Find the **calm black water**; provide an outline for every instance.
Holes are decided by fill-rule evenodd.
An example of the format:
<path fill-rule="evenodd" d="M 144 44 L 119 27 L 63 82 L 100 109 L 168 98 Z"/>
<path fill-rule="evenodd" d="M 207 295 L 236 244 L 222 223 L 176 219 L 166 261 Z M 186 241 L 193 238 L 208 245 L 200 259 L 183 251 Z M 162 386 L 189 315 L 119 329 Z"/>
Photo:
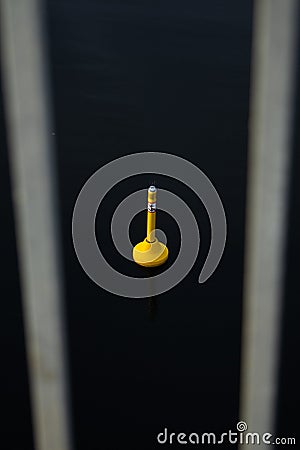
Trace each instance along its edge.
<path fill-rule="evenodd" d="M 75 437 L 78 450 L 115 449 L 151 449 L 157 447 L 156 435 L 166 427 L 173 432 L 224 432 L 235 427 L 238 417 L 245 202 L 252 8 L 252 1 L 222 1 L 110 2 L 91 0 L 47 0 L 47 14 L 55 126 L 51 132 L 56 138 L 66 285 L 66 301 Z M 170 291 L 154 299 L 130 300 L 112 295 L 95 285 L 83 272 L 74 253 L 71 236 L 71 222 L 74 203 L 83 184 L 95 170 L 115 158 L 140 151 L 163 151 L 184 157 L 194 163 L 209 176 L 219 193 L 225 208 L 228 224 L 227 245 L 219 267 L 204 285 L 197 284 L 198 275 L 209 249 L 210 227 L 204 207 L 189 189 L 176 180 L 155 176 L 156 184 L 181 196 L 194 211 L 201 231 L 201 250 L 196 264 L 184 281 Z M 9 220 L 3 232 L 10 237 L 5 246 L 11 256 L 7 263 L 6 296 L 8 321 L 4 324 L 5 336 L 11 344 L 5 371 L 7 396 L 13 400 L 7 403 L 9 449 L 32 449 L 21 317 L 20 297 L 17 279 L 11 208 L 6 176 L 6 204 Z M 104 252 L 113 265 L 126 273 L 149 276 L 149 271 L 124 262 L 114 251 L 109 235 L 110 219 L 115 208 L 126 195 L 153 182 L 153 176 L 141 175 L 124 181 L 110 192 L 98 214 L 96 230 Z M 161 212 L 158 216 L 158 225 L 167 232 L 172 262 L 180 245 L 178 229 L 173 219 Z M 131 234 L 136 243 L 144 237 L 145 215 L 140 214 L 132 224 Z"/>

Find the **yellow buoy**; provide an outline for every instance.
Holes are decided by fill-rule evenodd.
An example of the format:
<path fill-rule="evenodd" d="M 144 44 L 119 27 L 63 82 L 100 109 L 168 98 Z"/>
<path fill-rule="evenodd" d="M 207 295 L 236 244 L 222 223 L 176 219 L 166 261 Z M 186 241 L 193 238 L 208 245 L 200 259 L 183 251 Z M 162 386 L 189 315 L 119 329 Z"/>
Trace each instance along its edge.
<path fill-rule="evenodd" d="M 158 266 L 162 264 L 167 260 L 168 256 L 168 249 L 163 243 L 159 242 L 155 235 L 156 217 L 156 204 L 157 190 L 154 186 L 150 186 L 148 190 L 148 201 L 147 224 L 147 237 L 141 242 L 136 245 L 133 249 L 133 258 L 136 263 L 143 266 L 148 267 L 153 267 Z"/>

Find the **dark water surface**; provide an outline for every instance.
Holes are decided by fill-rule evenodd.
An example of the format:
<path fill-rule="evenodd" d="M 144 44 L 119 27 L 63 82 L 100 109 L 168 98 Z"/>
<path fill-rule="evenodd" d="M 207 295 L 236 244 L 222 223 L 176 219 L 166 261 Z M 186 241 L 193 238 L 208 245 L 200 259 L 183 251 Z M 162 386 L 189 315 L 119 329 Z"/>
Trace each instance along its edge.
<path fill-rule="evenodd" d="M 120 449 L 150 449 L 158 447 L 156 437 L 166 426 L 170 432 L 224 432 L 235 427 L 238 417 L 245 201 L 252 7 L 252 1 L 205 1 L 125 2 L 86 0 L 47 0 L 47 13 L 55 126 L 51 132 L 57 144 L 61 214 L 67 294 L 66 299 L 75 438 L 77 450 Z M 153 299 L 133 300 L 115 296 L 101 289 L 86 276 L 75 255 L 71 237 L 71 222 L 74 203 L 83 184 L 95 170 L 115 158 L 140 151 L 163 151 L 184 157 L 195 164 L 208 175 L 219 193 L 225 208 L 228 225 L 227 244 L 219 268 L 203 286 L 196 282 L 206 257 L 210 241 L 210 225 L 205 209 L 192 191 L 177 180 L 155 175 L 138 175 L 116 185 L 105 198 L 97 216 L 96 233 L 103 252 L 114 267 L 129 275 L 148 276 L 152 273 L 124 260 L 114 250 L 109 233 L 110 221 L 114 210 L 125 196 L 152 183 L 181 195 L 194 212 L 201 232 L 201 248 L 197 262 L 188 276 L 172 290 Z M 6 174 L 2 181 L 6 196 L 7 223 L 3 233 L 11 237 L 4 243 L 4 251 L 12 255 L 7 264 L 8 277 L 4 283 L 9 321 L 4 321 L 2 331 L 12 345 L 13 361 L 7 360 L 6 387 L 11 379 L 13 386 L 6 392 L 8 425 L 6 450 L 31 450 L 30 418 L 16 259 L 8 179 Z M 171 265 L 179 248 L 179 231 L 174 219 L 162 212 L 158 212 L 158 226 L 167 233 Z M 134 243 L 144 238 L 146 213 L 137 215 L 130 230 Z M 289 379 L 290 357 L 286 352 L 285 368 L 282 372 L 282 383 Z M 284 389 L 283 412 L 291 408 L 289 393 Z M 2 153 L 3 167 L 7 169 L 6 155 Z M 295 336 L 287 333 L 285 344 Z M 294 290 L 289 305 L 294 307 Z M 286 424 L 281 416 L 282 431 Z M 5 134 L 0 138 L 5 147 Z"/>
<path fill-rule="evenodd" d="M 119 449 L 124 448 L 151 449 L 156 447 L 156 435 L 166 427 L 172 431 L 223 431 L 234 427 L 238 417 L 238 404 L 245 194 L 250 53 L 251 37 L 251 2 L 170 2 L 142 2 L 52 1 L 48 1 L 54 100 L 67 280 L 67 308 L 69 321 L 72 385 L 74 404 L 75 433 L 79 449 Z M 156 184 L 177 193 L 192 207 L 199 222 L 202 242 L 199 260 L 185 280 L 169 292 L 153 300 L 129 300 L 112 295 L 93 284 L 81 269 L 73 251 L 70 231 L 72 210 L 81 186 L 96 169 L 113 159 L 126 154 L 148 150 L 170 152 L 190 160 L 208 175 L 220 194 L 225 207 L 228 223 L 228 242 L 221 264 L 211 279 L 201 287 L 197 282 L 198 274 L 207 254 L 210 238 L 209 222 L 203 207 L 191 191 L 178 182 L 156 176 Z M 124 262 L 113 251 L 109 236 L 110 217 L 118 203 L 128 194 L 151 183 L 151 176 L 141 175 L 123 182 L 112 190 L 98 214 L 97 232 L 105 253 L 115 266 L 127 273 L 139 275 L 142 269 Z M 174 220 L 161 213 L 158 217 L 160 227 L 168 234 L 169 247 L 175 254 L 180 238 Z M 132 237 L 137 242 L 144 237 L 145 215 L 140 215 L 132 226 Z"/>

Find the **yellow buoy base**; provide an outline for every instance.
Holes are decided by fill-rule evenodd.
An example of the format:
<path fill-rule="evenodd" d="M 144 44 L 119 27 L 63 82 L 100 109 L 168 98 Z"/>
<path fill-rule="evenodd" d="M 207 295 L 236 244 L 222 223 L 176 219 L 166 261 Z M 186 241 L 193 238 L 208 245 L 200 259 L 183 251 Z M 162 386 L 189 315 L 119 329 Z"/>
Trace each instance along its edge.
<path fill-rule="evenodd" d="M 137 244 L 133 249 L 133 258 L 136 263 L 143 266 L 148 267 L 153 267 L 158 266 L 162 264 L 167 260 L 168 256 L 168 248 L 162 243 L 155 239 L 155 241 L 150 243 L 147 239 Z"/>

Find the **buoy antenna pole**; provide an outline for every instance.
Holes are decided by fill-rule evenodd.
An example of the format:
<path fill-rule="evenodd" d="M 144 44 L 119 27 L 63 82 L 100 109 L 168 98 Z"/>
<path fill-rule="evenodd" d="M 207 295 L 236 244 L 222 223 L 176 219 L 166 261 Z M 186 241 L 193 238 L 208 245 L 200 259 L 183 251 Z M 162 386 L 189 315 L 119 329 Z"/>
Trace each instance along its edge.
<path fill-rule="evenodd" d="M 156 187 L 152 185 L 152 186 L 149 187 L 148 192 L 148 202 L 147 223 L 147 238 L 146 238 L 149 243 L 153 243 L 155 240 L 156 215 L 156 205 L 157 191 Z"/>

